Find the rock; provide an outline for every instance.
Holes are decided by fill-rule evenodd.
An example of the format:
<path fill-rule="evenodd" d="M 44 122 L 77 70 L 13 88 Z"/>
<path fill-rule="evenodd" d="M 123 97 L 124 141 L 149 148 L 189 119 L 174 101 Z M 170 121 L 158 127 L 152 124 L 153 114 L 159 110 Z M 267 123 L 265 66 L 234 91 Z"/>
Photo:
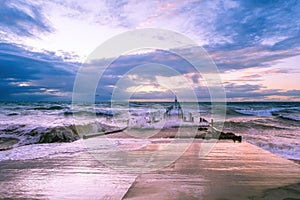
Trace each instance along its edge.
<path fill-rule="evenodd" d="M 231 132 L 226 132 L 228 133 L 222 132 L 221 133 L 219 137 L 219 140 L 226 139 L 232 139 L 235 143 L 236 141 L 241 142 L 242 140 L 242 136 L 238 136 Z"/>
<path fill-rule="evenodd" d="M 13 148 L 13 146 L 19 142 L 19 139 L 15 138 L 12 138 L 0 137 L 0 151 L 3 151 L 8 150 Z"/>
<path fill-rule="evenodd" d="M 38 143 L 46 143 L 63 142 L 71 142 L 76 140 L 80 138 L 79 137 L 76 131 L 73 127 L 69 126 L 71 127 L 62 127 L 48 128 L 46 129 L 42 132 Z"/>

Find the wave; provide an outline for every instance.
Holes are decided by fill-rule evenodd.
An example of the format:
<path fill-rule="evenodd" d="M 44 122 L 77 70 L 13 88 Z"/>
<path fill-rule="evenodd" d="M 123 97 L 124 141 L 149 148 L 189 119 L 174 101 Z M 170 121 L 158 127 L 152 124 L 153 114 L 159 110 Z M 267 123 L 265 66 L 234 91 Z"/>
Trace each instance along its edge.
<path fill-rule="evenodd" d="M 300 121 L 300 108 L 298 107 L 294 107 L 290 108 L 281 108 L 263 109 L 243 109 L 245 110 L 238 109 L 234 111 L 238 113 L 240 113 L 239 114 L 251 116 L 266 117 L 273 117 L 271 116 L 277 117 L 283 119 L 298 121 Z"/>
<path fill-rule="evenodd" d="M 32 144 L 30 145 L 22 146 L 4 151 L 0 151 L 0 161 L 5 160 L 27 160 L 40 158 L 64 153 L 74 153 L 79 152 L 86 151 L 85 147 L 83 145 L 80 140 L 70 143 L 57 143 L 45 144 L 47 143 L 41 144 Z"/>
<path fill-rule="evenodd" d="M 42 106 L 34 107 L 33 110 L 61 110 L 66 109 L 66 107 L 57 105 L 53 105 L 55 106 Z M 30 107 L 29 109 L 31 109 Z"/>
<path fill-rule="evenodd" d="M 77 111 L 67 110 L 62 113 L 66 116 L 73 115 L 94 115 L 95 113 L 87 111 Z"/>
<path fill-rule="evenodd" d="M 80 139 L 75 127 L 71 125 L 67 126 L 47 127 L 37 127 L 31 128 L 26 125 L 11 125 L 1 130 L 0 131 L 0 137 L 3 141 L 0 144 L 0 149 L 4 150 L 10 147 L 11 148 L 31 144 L 45 143 L 64 142 L 71 142 Z M 18 141 L 9 146 L 7 141 L 4 140 L 9 140 L 9 142 L 14 139 Z"/>
<path fill-rule="evenodd" d="M 53 143 L 72 142 L 80 139 L 80 134 L 97 133 L 109 131 L 116 129 L 117 128 L 109 125 L 94 122 L 90 123 L 81 125 L 74 126 L 76 125 L 71 125 L 48 127 L 31 127 L 28 125 L 23 124 L 13 125 L 9 125 L 4 128 L 0 129 L 0 150 L 5 150 L 21 146 L 32 144 Z"/>
<path fill-rule="evenodd" d="M 131 151 L 140 149 L 151 143 L 149 140 L 127 139 L 106 139 L 100 140 L 93 138 L 89 139 L 90 140 L 94 140 L 93 144 L 96 144 L 91 146 L 91 144 L 87 147 L 84 140 L 78 140 L 74 142 L 70 143 L 55 143 L 35 144 L 23 146 L 5 151 L 0 151 L 0 161 L 7 160 L 28 160 L 64 154 L 71 154 L 79 152 L 94 151 L 109 149 L 113 147 L 117 147 L 123 151 Z"/>
<path fill-rule="evenodd" d="M 241 114 L 243 114 L 238 112 L 234 109 L 232 109 L 228 108 L 226 111 L 226 115 L 231 116 L 237 116 Z M 207 111 L 205 112 L 204 110 L 204 113 L 207 113 Z"/>
<path fill-rule="evenodd" d="M 274 112 L 273 115 L 278 117 L 282 119 L 297 121 L 300 121 L 300 109 L 296 108 L 292 108 L 294 109 L 287 109 L 280 112 Z"/>
<path fill-rule="evenodd" d="M 105 116 L 114 117 L 112 116 L 117 115 L 120 114 L 116 111 L 109 110 L 101 111 L 98 110 L 94 111 L 77 111 L 67 110 L 62 113 L 66 116 L 73 115 L 83 115 L 94 116 L 92 115 L 101 116 Z"/>
<path fill-rule="evenodd" d="M 234 132 L 237 131 L 247 131 L 250 129 L 269 130 L 284 130 L 288 129 L 288 128 L 280 126 L 280 125 L 264 121 L 256 120 L 250 120 L 248 121 L 237 121 L 239 122 L 233 121 L 225 121 L 224 124 L 224 128 Z"/>
<path fill-rule="evenodd" d="M 47 111 L 57 111 L 64 110 L 68 109 L 68 107 L 56 105 L 52 106 L 36 106 L 20 107 L 12 108 L 8 109 L 5 111 L 4 112 L 6 116 L 24 115 L 33 115 L 39 111 L 43 112 L 43 113 L 47 114 L 46 110 Z M 52 113 L 54 112 L 49 112 Z"/>
<path fill-rule="evenodd" d="M 249 142 L 255 145 L 273 153 L 285 158 L 289 159 L 300 160 L 300 153 L 299 155 L 300 149 L 299 145 L 296 141 L 296 143 L 283 143 L 278 141 L 276 142 L 273 141 L 271 142 L 264 141 L 266 142 L 258 141 L 260 142 L 256 141 L 246 140 Z"/>
<path fill-rule="evenodd" d="M 300 121 L 300 115 L 281 115 L 277 117 L 288 120 L 296 121 Z"/>
<path fill-rule="evenodd" d="M 283 110 L 279 108 L 274 108 L 272 109 L 253 109 L 235 110 L 235 112 L 245 115 L 256 116 L 264 117 L 268 117 L 273 116 L 273 112 Z"/>
<path fill-rule="evenodd" d="M 15 112 L 6 114 L 8 116 L 15 116 L 20 114 L 18 113 Z"/>
<path fill-rule="evenodd" d="M 94 112 L 96 115 L 97 116 L 112 116 L 120 114 L 119 113 L 119 112 L 111 110 L 105 110 L 101 111 L 103 110 L 99 111 L 101 110 L 97 110 Z"/>

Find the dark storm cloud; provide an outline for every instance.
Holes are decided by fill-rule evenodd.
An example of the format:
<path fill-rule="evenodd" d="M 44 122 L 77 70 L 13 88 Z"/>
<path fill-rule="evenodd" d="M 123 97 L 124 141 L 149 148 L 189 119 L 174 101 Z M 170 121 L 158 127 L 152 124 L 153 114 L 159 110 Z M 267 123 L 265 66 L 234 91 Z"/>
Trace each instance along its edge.
<path fill-rule="evenodd" d="M 259 46 L 255 47 L 251 47 L 237 50 L 230 50 L 220 49 L 208 50 L 214 60 L 220 71 L 222 72 L 234 69 L 245 69 L 249 68 L 256 67 L 266 68 L 271 66 L 275 63 L 281 60 L 299 55 L 300 55 L 300 49 L 292 49 L 273 51 L 269 47 L 263 46 Z"/>
<path fill-rule="evenodd" d="M 111 75 L 118 76 L 123 75 L 135 68 L 140 67 L 147 64 L 153 63 L 153 67 L 156 64 L 164 65 L 173 69 L 177 71 L 178 73 L 183 74 L 189 73 L 195 71 L 195 69 L 188 61 L 184 59 L 179 56 L 167 51 L 157 50 L 158 51 L 148 53 L 140 54 L 123 55 L 118 58 L 112 60 L 113 62 L 108 66 L 104 66 L 104 63 L 107 63 L 107 60 L 103 59 L 93 60 L 90 64 L 86 65 L 96 66 L 96 68 L 91 68 L 91 70 L 97 70 L 97 67 L 102 68 L 106 67 L 104 75 Z M 151 71 L 151 69 L 147 69 L 150 75 L 159 75 L 160 71 Z M 147 66 L 150 67 L 152 66 Z"/>
<path fill-rule="evenodd" d="M 288 97 L 292 98 L 289 100 L 293 100 L 293 98 L 299 98 L 300 96 L 300 90 L 289 90 L 285 91 L 277 89 L 266 89 L 264 86 L 260 85 L 254 85 L 246 84 L 242 85 L 230 83 L 230 84 L 225 85 L 226 93 L 227 98 L 241 98 L 245 100 L 252 100 L 257 98 L 266 100 L 270 97 L 274 96 L 281 97 Z"/>
<path fill-rule="evenodd" d="M 76 71 L 79 65 L 78 63 L 72 63 L 64 61 L 63 57 L 57 56 L 52 52 L 32 52 L 14 44 L 0 43 L 0 73 L 1 83 L 0 87 L 1 93 L 1 100 L 5 100 L 14 99 L 17 95 L 18 99 L 27 98 L 26 96 L 31 96 L 34 101 L 36 95 L 46 98 L 49 96 L 61 95 L 67 92 L 71 92 Z"/>

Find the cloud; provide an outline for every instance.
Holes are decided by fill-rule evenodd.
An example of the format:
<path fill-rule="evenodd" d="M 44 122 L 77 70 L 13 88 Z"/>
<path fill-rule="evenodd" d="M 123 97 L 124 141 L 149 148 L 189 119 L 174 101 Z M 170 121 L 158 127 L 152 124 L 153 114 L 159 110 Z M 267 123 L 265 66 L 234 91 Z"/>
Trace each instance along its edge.
<path fill-rule="evenodd" d="M 241 49 L 232 50 L 224 48 L 209 49 L 209 52 L 218 67 L 220 71 L 224 71 L 236 69 L 244 69 L 248 68 L 257 67 L 267 68 L 279 61 L 286 58 L 290 58 L 295 56 L 300 55 L 300 49 L 292 49 L 294 48 L 283 50 L 278 50 L 274 51 L 270 47 L 262 45 L 260 47 L 259 45 L 255 47 L 248 47 Z"/>
<path fill-rule="evenodd" d="M 236 99 L 250 101 L 266 100 L 270 100 L 274 99 L 275 96 L 277 100 L 284 100 L 295 101 L 299 100 L 300 96 L 300 90 L 289 90 L 271 89 L 267 89 L 264 86 L 255 84 L 238 84 L 230 83 L 225 85 L 226 93 L 227 98 L 230 100 L 238 100 Z"/>
<path fill-rule="evenodd" d="M 70 98 L 69 94 L 72 90 L 75 74 L 79 66 L 79 64 L 64 61 L 63 57 L 56 56 L 54 52 L 32 52 L 14 44 L 0 43 L 0 76 L 1 80 L 0 84 L 1 96 L 1 100 L 19 100 L 26 99 L 37 100 L 48 99 L 52 97 L 63 98 Z"/>
<path fill-rule="evenodd" d="M 231 0 L 201 1 L 196 0 L 188 1 L 124 1 L 111 0 L 103 1 L 96 1 L 56 0 L 47 2 L 43 1 L 19 0 L 3 0 L 0 6 L 1 17 L 0 22 L 0 37 L 7 43 L 0 43 L 0 89 L 5 99 L 32 98 L 39 99 L 70 97 L 74 80 L 79 64 L 71 61 L 77 58 L 69 52 L 33 51 L 31 47 L 13 44 L 17 38 L 33 38 L 38 48 L 48 48 L 43 46 L 57 42 L 54 48 L 73 49 L 73 40 L 78 42 L 78 48 L 83 50 L 90 32 L 95 34 L 90 41 L 98 41 L 107 37 L 99 38 L 102 34 L 108 37 L 119 31 L 143 27 L 163 28 L 180 32 L 195 40 L 206 49 L 213 59 L 222 74 L 228 75 L 224 83 L 229 97 L 233 99 L 270 98 L 274 96 L 298 98 L 298 90 L 271 90 L 261 84 L 265 74 L 292 73 L 298 66 L 287 66 L 283 69 L 271 68 L 277 63 L 286 58 L 290 58 L 300 55 L 300 22 L 299 1 L 253 1 L 243 0 L 239 1 Z M 163 73 L 159 70 L 143 66 L 150 63 L 157 63 L 168 66 L 187 79 L 198 95 L 202 97 L 210 97 L 203 83 L 203 79 L 188 62 L 178 56 L 166 51 L 157 50 L 144 53 L 123 55 L 114 61 L 106 70 L 102 76 L 97 91 L 98 98 L 109 99 L 117 84 L 124 74 L 131 74 L 132 78 L 127 84 L 123 85 L 124 89 L 144 84 L 149 85 L 134 96 L 146 99 L 154 97 L 163 98 L 163 94 L 155 84 L 156 76 L 161 76 L 168 80 L 175 80 L 175 74 Z M 99 59 L 93 61 L 87 73 L 87 77 L 105 64 L 107 60 Z M 197 59 L 192 48 L 181 50 L 186 57 Z M 44 43 L 39 43 L 36 39 L 43 33 L 49 33 L 52 39 L 43 38 Z M 144 71 L 139 73 L 133 70 L 142 66 Z M 165 96 L 173 98 L 171 93 Z M 247 70 L 255 73 L 246 74 Z M 72 37 L 66 37 L 69 32 Z M 54 32 L 54 28 L 61 29 Z M 86 87 L 90 86 L 88 81 Z M 199 61 L 199 65 L 204 64 Z"/>
<path fill-rule="evenodd" d="M 149 99 L 172 99 L 176 92 L 184 96 L 190 95 L 192 89 L 200 100 L 210 100 L 210 94 L 207 88 L 203 82 L 203 77 L 188 66 L 182 66 L 182 62 L 176 62 L 179 58 L 171 54 L 170 55 L 163 51 L 157 51 L 139 55 L 124 55 L 118 60 L 111 65 L 101 78 L 97 89 L 96 96 L 96 100 L 109 100 L 117 87 L 121 88 L 123 93 L 131 93 L 131 98 L 136 100 Z M 73 85 L 77 71 L 79 67 L 79 63 L 72 63 L 63 59 L 68 56 L 58 56 L 52 52 L 33 52 L 14 44 L 0 43 L 0 76 L 1 80 L 0 84 L 1 100 L 71 100 Z M 300 90 L 285 90 L 267 89 L 265 86 L 257 84 L 243 84 L 237 80 L 236 82 L 225 82 L 226 93 L 229 100 L 235 100 L 239 99 L 248 100 L 266 100 L 271 99 L 275 96 L 279 98 L 285 98 L 298 99 L 300 95 Z M 159 65 L 148 64 L 157 60 L 155 59 L 163 57 L 167 59 L 158 60 L 171 68 L 163 68 Z M 175 85 L 178 75 L 182 77 L 185 81 L 186 86 L 180 83 Z M 166 88 L 163 85 L 159 84 L 159 78 L 167 81 L 171 86 Z M 273 69 L 265 69 L 271 73 L 285 73 L 285 71 Z M 93 64 L 102 64 L 99 60 Z M 137 67 L 139 63 L 143 64 L 141 68 Z M 137 89 L 134 93 L 131 89 Z M 190 91 L 184 88 L 189 87 Z M 189 94 L 185 94 L 186 90 Z M 174 70 L 173 72 L 167 70 Z"/>
<path fill-rule="evenodd" d="M 100 68 L 107 67 L 104 75 L 123 75 L 127 73 L 136 68 L 143 67 L 144 65 L 153 64 L 153 67 L 158 66 L 156 65 L 166 66 L 173 69 L 179 73 L 182 74 L 190 73 L 195 71 L 194 67 L 191 64 L 181 57 L 168 51 L 156 50 L 157 51 L 147 53 L 139 54 L 133 54 L 123 55 L 117 58 L 110 58 L 113 62 L 108 66 L 104 66 L 104 63 L 107 63 L 107 59 L 93 59 L 90 63 L 86 64 L 91 66 L 91 70 L 96 70 Z M 168 75 L 167 74 L 158 70 L 151 70 L 151 66 L 147 66 L 146 72 L 143 76 L 147 76 L 147 73 L 150 73 L 150 75 L 164 73 L 164 75 Z M 96 66 L 96 69 L 92 68 Z"/>
<path fill-rule="evenodd" d="M 280 50 L 295 49 L 299 47 L 300 47 L 300 43 L 299 45 L 300 39 L 300 33 L 298 33 L 298 35 L 294 37 L 290 37 L 286 39 L 280 41 L 276 43 L 272 46 L 272 50 Z M 300 32 L 300 29 L 299 30 Z M 298 50 L 299 52 L 299 49 Z"/>
<path fill-rule="evenodd" d="M 299 1 L 251 1 L 245 0 L 239 1 L 221 0 L 215 1 L 190 1 L 179 4 L 175 2 L 174 20 L 178 16 L 185 19 L 185 23 L 177 24 L 181 28 L 172 28 L 181 32 L 203 44 L 210 54 L 219 54 L 214 58 L 221 70 L 237 69 L 258 66 L 271 66 L 268 62 L 299 55 L 300 51 L 300 39 L 299 34 L 300 30 L 299 26 L 300 22 Z M 171 27 L 167 23 L 163 26 L 168 28 Z"/>
<path fill-rule="evenodd" d="M 293 38 L 299 34 L 300 15 L 297 8 L 300 4 L 298 1 L 250 1 L 245 0 L 241 1 L 238 1 L 238 6 L 219 13 L 214 24 L 214 31 L 220 36 L 228 38 L 231 42 L 230 45 L 235 48 L 242 48 L 249 46 L 260 44 L 264 40 L 271 37 L 274 38 Z"/>
<path fill-rule="evenodd" d="M 5 38 L 9 38 L 13 35 L 14 37 L 19 36 L 33 37 L 34 36 L 36 37 L 38 33 L 45 32 L 51 32 L 53 31 L 49 24 L 48 20 L 46 18 L 43 14 L 40 7 L 36 5 L 34 5 L 27 1 L 15 0 L 3 0 L 0 5 L 0 11 L 1 15 L 0 22 L 0 35 Z"/>
<path fill-rule="evenodd" d="M 97 94 L 109 95 L 113 93 L 119 80 L 124 78 L 127 73 L 128 79 L 121 85 L 123 92 L 130 88 L 134 88 L 140 85 L 147 85 L 152 84 L 153 89 L 158 80 L 157 77 L 161 76 L 168 83 L 174 86 L 178 85 L 187 88 L 191 87 L 195 92 L 199 99 L 210 99 L 209 92 L 205 86 L 205 77 L 194 68 L 183 58 L 166 51 L 155 50 L 139 54 L 132 54 L 124 55 L 114 60 L 110 66 L 109 65 L 101 78 Z M 268 98 L 275 95 L 283 96 L 290 94 L 282 90 L 268 90 L 261 84 L 265 74 L 276 74 L 291 73 L 289 68 L 282 69 L 270 67 L 275 63 L 284 58 L 291 57 L 299 53 L 288 50 L 283 50 L 271 52 L 269 47 L 260 46 L 258 47 L 252 47 L 228 51 L 216 51 L 211 54 L 219 68 L 221 77 L 224 78 L 229 99 L 248 98 L 254 99 L 255 95 L 262 98 Z M 91 74 L 93 74 L 93 70 L 97 70 L 97 66 L 101 68 L 105 67 L 104 63 L 108 60 L 102 59 L 91 61 Z M 200 59 L 193 52 L 193 48 L 189 49 L 182 49 L 183 54 L 188 57 L 194 59 Z M 160 64 L 167 66 L 178 74 L 167 72 L 161 68 L 157 68 L 156 64 Z M 187 80 L 188 87 L 181 83 L 177 84 L 176 79 L 177 75 L 181 76 Z M 150 93 L 143 92 L 146 99 Z M 153 99 L 157 97 L 152 95 Z M 250 80 L 253 83 L 249 84 Z"/>

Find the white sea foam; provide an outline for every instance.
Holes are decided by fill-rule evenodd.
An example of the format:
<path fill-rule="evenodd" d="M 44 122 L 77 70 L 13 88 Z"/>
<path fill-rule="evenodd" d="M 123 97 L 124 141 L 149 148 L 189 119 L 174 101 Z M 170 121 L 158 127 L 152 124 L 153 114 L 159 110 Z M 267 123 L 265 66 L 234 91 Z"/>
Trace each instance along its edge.
<path fill-rule="evenodd" d="M 236 112 L 246 115 L 259 116 L 264 117 L 268 117 L 274 115 L 271 113 L 275 112 L 286 109 L 284 108 L 274 108 L 270 109 L 243 109 L 245 110 L 239 109 L 235 110 Z"/>
<path fill-rule="evenodd" d="M 297 121 L 300 121 L 300 113 L 298 114 L 284 114 L 280 117 L 284 118 Z"/>
<path fill-rule="evenodd" d="M 253 129 L 245 130 L 247 131 L 243 134 L 244 140 L 245 140 L 253 144 L 271 152 L 285 158 L 291 159 L 300 160 L 300 142 L 299 128 L 295 127 L 294 130 L 279 130 L 273 129 L 275 130 L 269 129 L 265 130 L 257 129 Z"/>
<path fill-rule="evenodd" d="M 250 141 L 252 140 L 248 141 L 253 144 L 271 152 L 285 158 L 289 159 L 300 160 L 300 146 L 299 142 L 295 142 L 288 144 L 283 142 L 275 141 L 270 142 L 262 141 Z"/>
<path fill-rule="evenodd" d="M 83 152 L 85 151 L 109 149 L 113 147 L 120 146 L 131 143 L 134 143 L 133 148 L 137 148 L 137 144 L 141 147 L 146 145 L 145 141 L 138 143 L 132 140 L 128 141 L 113 139 L 105 139 L 100 140 L 96 138 L 93 138 L 85 140 L 78 140 L 74 142 L 68 143 L 56 143 L 34 144 L 17 147 L 6 151 L 0 151 L 0 161 L 5 160 L 28 160 L 41 158 L 55 155 L 59 155 L 72 153 Z M 87 144 L 91 144 L 87 141 L 93 141 L 94 146 L 87 146 Z"/>
<path fill-rule="evenodd" d="M 85 149 L 81 142 L 82 141 L 74 141 L 76 142 L 68 143 L 55 143 L 39 144 L 35 144 L 22 146 L 5 151 L 0 151 L 0 161 L 5 160 L 27 160 L 40 158 L 58 154 L 67 153 L 73 153 L 78 152 L 85 151 Z"/>

